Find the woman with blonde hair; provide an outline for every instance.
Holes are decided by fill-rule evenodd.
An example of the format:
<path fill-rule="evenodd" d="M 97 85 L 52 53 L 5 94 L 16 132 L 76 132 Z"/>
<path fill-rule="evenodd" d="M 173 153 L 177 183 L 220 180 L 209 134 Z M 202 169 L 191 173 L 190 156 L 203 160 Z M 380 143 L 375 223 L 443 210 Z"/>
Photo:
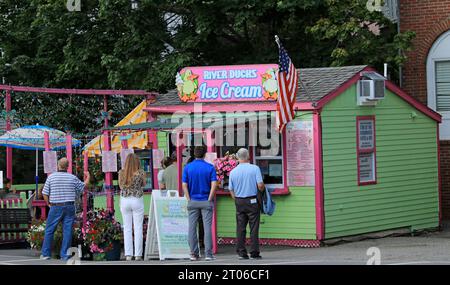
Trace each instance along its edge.
<path fill-rule="evenodd" d="M 146 183 L 145 172 L 140 167 L 140 162 L 138 156 L 132 153 L 127 156 L 124 168 L 119 173 L 119 186 L 121 190 L 120 207 L 123 219 L 124 235 L 125 254 L 127 262 L 128 261 L 132 260 L 133 254 L 136 260 L 142 260 L 143 248 L 143 224 L 144 212 L 143 189 Z M 133 253 L 133 227 L 134 228 L 134 255 Z"/>

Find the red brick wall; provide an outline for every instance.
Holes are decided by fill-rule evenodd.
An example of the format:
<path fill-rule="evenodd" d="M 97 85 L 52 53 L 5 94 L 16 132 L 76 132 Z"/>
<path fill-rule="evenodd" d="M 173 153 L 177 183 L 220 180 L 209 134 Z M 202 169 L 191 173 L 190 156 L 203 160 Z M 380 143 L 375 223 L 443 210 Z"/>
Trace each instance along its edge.
<path fill-rule="evenodd" d="M 426 104 L 427 93 L 426 76 L 426 61 L 429 50 L 437 38 L 443 33 L 450 30 L 450 0 L 399 0 L 400 4 L 400 27 L 401 31 L 412 31 L 416 32 L 416 37 L 413 43 L 414 49 L 410 52 L 406 53 L 408 60 L 404 66 L 403 75 L 403 84 L 402 88 L 409 94 L 415 97 L 422 102 Z"/>
<path fill-rule="evenodd" d="M 445 32 L 450 30 L 450 0 L 399 0 L 400 6 L 400 27 L 401 31 L 412 31 L 416 32 L 416 37 L 413 42 L 413 50 L 406 53 L 408 59 L 403 68 L 403 83 L 402 87 L 406 92 L 425 104 L 427 103 L 426 63 L 429 51 L 436 39 Z M 440 161 L 441 165 L 442 209 L 442 217 L 445 219 L 450 219 L 450 141 L 441 141 L 441 154 Z"/>
<path fill-rule="evenodd" d="M 441 174 L 441 186 L 442 192 L 441 196 L 442 218 L 447 220 L 450 219 L 450 141 L 441 141 L 440 146 L 440 152 Z"/>

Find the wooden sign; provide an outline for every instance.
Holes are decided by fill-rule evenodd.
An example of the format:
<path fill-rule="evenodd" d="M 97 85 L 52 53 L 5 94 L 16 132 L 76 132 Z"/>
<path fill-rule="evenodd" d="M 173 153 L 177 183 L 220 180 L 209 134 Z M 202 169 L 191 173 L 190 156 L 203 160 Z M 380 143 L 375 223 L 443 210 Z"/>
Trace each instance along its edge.
<path fill-rule="evenodd" d="M 44 169 L 44 173 L 48 174 L 52 173 L 57 172 L 57 155 L 56 151 L 44 151 L 43 153 Z"/>

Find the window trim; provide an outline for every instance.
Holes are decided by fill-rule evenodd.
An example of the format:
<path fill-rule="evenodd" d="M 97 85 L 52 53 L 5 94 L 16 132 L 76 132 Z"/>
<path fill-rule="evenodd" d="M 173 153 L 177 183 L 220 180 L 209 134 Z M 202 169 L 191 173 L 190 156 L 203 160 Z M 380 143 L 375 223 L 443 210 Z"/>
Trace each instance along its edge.
<path fill-rule="evenodd" d="M 450 54 L 447 52 L 442 52 L 448 50 L 447 46 L 449 45 L 450 39 L 450 29 L 439 36 L 435 41 L 429 51 L 427 55 L 426 64 L 426 73 L 427 95 L 427 106 L 433 110 L 437 112 L 437 105 L 436 82 L 436 62 L 446 61 L 450 61 Z M 438 113 L 442 115 L 442 122 L 439 126 L 440 132 L 439 131 L 440 140 L 450 140 L 450 111 L 439 111 Z"/>
<path fill-rule="evenodd" d="M 376 119 L 374 114 L 370 116 L 356 116 L 356 142 L 357 164 L 357 174 L 358 186 L 370 185 L 377 184 L 378 179 L 377 178 L 377 165 L 376 152 L 377 154 L 376 147 Z M 370 119 L 373 123 L 373 148 L 360 149 L 359 130 L 359 121 L 365 121 Z M 360 172 L 360 155 L 361 153 L 365 154 L 369 153 L 373 153 L 374 167 L 374 180 L 370 181 L 361 181 Z"/>

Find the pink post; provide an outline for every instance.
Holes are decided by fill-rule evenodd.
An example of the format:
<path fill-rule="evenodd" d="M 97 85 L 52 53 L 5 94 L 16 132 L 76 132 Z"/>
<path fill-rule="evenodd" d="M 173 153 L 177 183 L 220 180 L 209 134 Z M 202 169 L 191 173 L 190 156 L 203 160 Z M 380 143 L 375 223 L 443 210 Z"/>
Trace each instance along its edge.
<path fill-rule="evenodd" d="M 12 184 L 13 175 L 12 177 L 12 148 L 7 146 L 6 151 L 6 156 L 7 168 L 6 177 L 10 179 Z M 11 110 L 11 95 L 9 90 L 5 90 L 6 96 L 5 104 L 6 112 L 10 112 Z M 7 116 L 6 121 L 6 131 L 10 131 L 11 129 L 11 122 L 9 116 Z"/>
<path fill-rule="evenodd" d="M 83 222 L 83 228 L 86 224 L 87 218 L 87 187 L 85 187 L 83 194 L 83 212 L 82 216 Z M 83 170 L 84 172 L 88 171 L 88 161 L 89 157 L 88 155 L 88 151 L 86 150 L 83 154 Z"/>
<path fill-rule="evenodd" d="M 122 149 L 128 149 L 128 140 L 126 139 L 122 139 L 121 142 Z M 127 135 L 124 133 L 120 136 L 124 137 Z"/>
<path fill-rule="evenodd" d="M 217 206 L 216 200 L 216 196 L 215 194 L 214 201 L 214 208 L 212 224 L 212 229 L 213 249 L 213 253 L 216 254 L 217 252 L 217 215 L 216 204 Z M 214 139 L 213 135 L 212 130 L 208 129 L 206 131 L 206 138 L 207 152 L 214 152 L 215 150 L 214 143 Z"/>
<path fill-rule="evenodd" d="M 111 172 L 107 172 L 106 174 L 105 172 L 105 185 L 107 197 L 107 210 L 113 212 L 114 212 L 114 198 L 113 183 L 112 174 Z M 106 130 L 104 132 L 103 130 L 104 150 L 106 151 L 110 151 L 111 149 L 110 132 Z M 104 112 L 108 112 L 107 98 L 108 97 L 104 96 Z M 105 117 L 104 122 L 104 127 L 107 128 L 108 126 L 108 117 Z"/>
<path fill-rule="evenodd" d="M 314 156 L 315 180 L 315 189 L 316 223 L 316 235 L 318 240 L 323 240 L 325 236 L 324 221 L 323 198 L 323 186 L 322 151 L 322 133 L 320 113 L 315 111 L 313 114 L 313 128 Z"/>
<path fill-rule="evenodd" d="M 148 142 L 151 146 L 152 149 L 158 149 L 158 144 L 157 131 L 153 130 L 147 130 Z M 158 171 L 159 173 L 158 167 L 157 165 L 153 165 L 153 181 L 155 181 L 154 189 L 159 189 L 158 176 Z M 147 122 L 151 122 L 156 120 L 156 118 L 152 112 L 147 113 Z M 166 155 L 170 156 L 170 153 Z"/>
<path fill-rule="evenodd" d="M 73 173 L 72 164 L 72 137 L 70 133 L 67 133 L 66 138 L 66 154 L 69 164 L 69 166 L 67 172 L 69 173 Z"/>

